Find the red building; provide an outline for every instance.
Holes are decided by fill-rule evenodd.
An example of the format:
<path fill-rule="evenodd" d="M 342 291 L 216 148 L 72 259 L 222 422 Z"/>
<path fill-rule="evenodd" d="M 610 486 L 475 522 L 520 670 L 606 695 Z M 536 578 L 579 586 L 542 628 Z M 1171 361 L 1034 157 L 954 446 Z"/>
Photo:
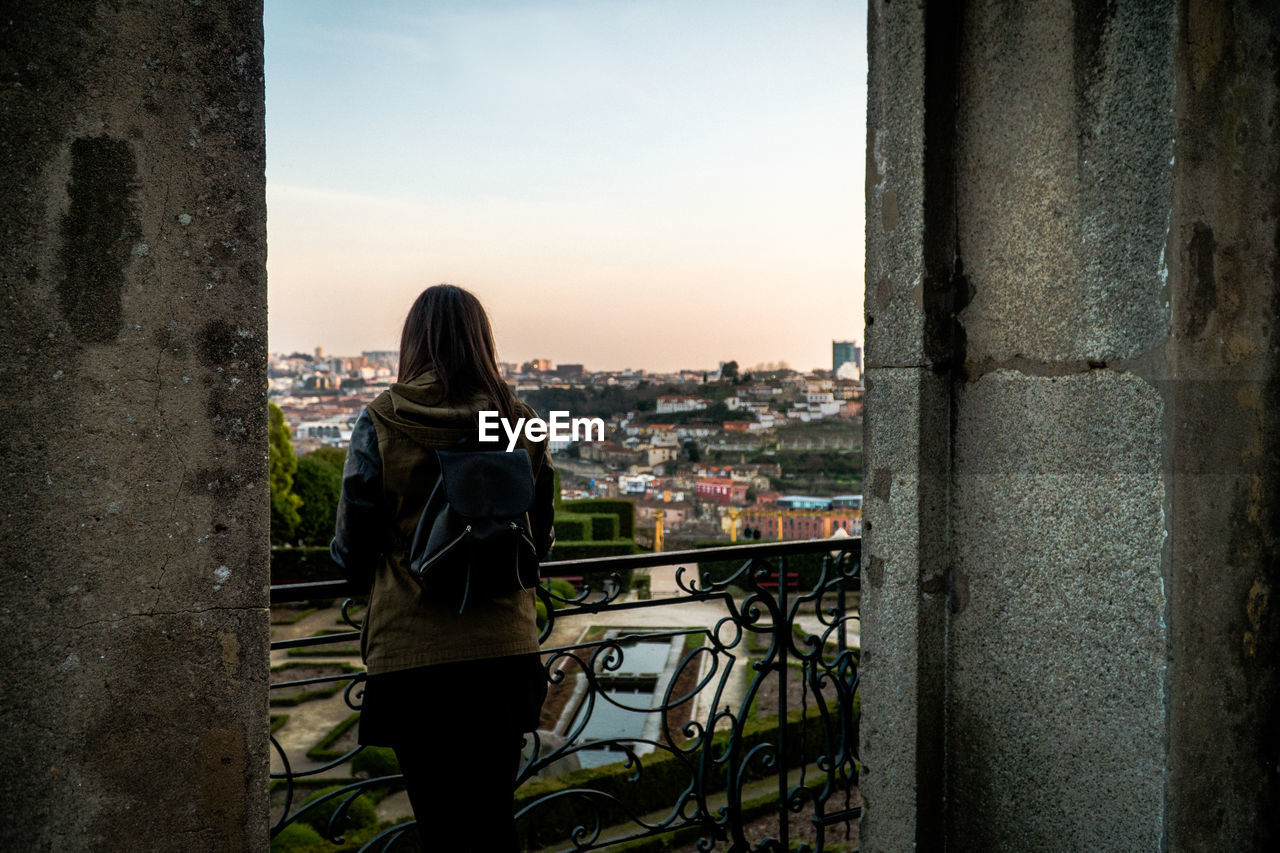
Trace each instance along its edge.
<path fill-rule="evenodd" d="M 749 487 L 748 483 L 720 477 L 702 477 L 697 480 L 695 486 L 695 495 L 701 500 L 729 505 L 741 506 L 746 504 L 746 494 Z"/>

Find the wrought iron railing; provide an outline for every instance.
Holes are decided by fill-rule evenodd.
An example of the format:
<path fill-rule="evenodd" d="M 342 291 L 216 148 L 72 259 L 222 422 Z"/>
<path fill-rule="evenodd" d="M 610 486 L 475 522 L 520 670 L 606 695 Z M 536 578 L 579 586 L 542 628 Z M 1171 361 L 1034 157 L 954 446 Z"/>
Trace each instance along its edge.
<path fill-rule="evenodd" d="M 845 850 L 861 810 L 857 789 L 859 538 L 728 546 L 690 551 L 553 562 L 542 566 L 544 578 L 574 578 L 574 595 L 560 584 L 537 591 L 547 612 L 541 638 L 550 694 L 544 710 L 548 728 L 528 736 L 517 788 L 517 819 L 529 849 L 587 850 L 672 831 L 703 851 L 723 842 L 734 851 L 787 851 L 795 840 L 803 852 L 830 850 L 836 826 Z M 354 801 L 367 791 L 385 792 L 400 780 L 393 772 L 341 779 L 322 796 L 302 796 L 314 779 L 334 780 L 363 750 L 357 745 L 313 757 L 305 767 L 274 736 L 275 836 L 291 824 L 305 819 L 339 844 Z M 272 650 L 300 655 L 358 643 L 358 604 L 348 597 L 340 610 L 347 630 L 272 642 Z M 273 683 L 272 691 L 340 691 L 348 709 L 359 712 L 363 674 L 357 670 Z M 345 582 L 273 585 L 272 605 L 339 598 L 350 591 Z M 630 591 L 632 574 L 641 570 L 667 571 L 667 595 L 643 600 Z M 371 836 L 359 850 L 392 850 L 413 823 L 399 823 Z M 768 830 L 749 838 L 749 827 L 764 811 Z M 660 627 L 654 627 L 654 608 L 667 608 Z M 572 624 L 573 642 L 561 642 Z"/>

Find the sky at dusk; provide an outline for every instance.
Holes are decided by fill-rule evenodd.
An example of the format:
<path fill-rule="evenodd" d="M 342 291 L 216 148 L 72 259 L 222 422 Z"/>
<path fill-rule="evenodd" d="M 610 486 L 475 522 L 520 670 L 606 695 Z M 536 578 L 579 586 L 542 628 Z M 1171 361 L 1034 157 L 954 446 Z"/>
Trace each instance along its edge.
<path fill-rule="evenodd" d="M 711 367 L 728 358 L 746 366 L 783 360 L 795 368 L 830 367 L 832 339 L 861 338 L 866 84 L 866 1 L 512 0 L 508 2 L 265 0 L 270 348 L 349 354 L 396 347 L 403 316 L 421 288 L 444 280 L 475 291 L 490 312 L 502 361 L 583 362 L 589 369 Z"/>

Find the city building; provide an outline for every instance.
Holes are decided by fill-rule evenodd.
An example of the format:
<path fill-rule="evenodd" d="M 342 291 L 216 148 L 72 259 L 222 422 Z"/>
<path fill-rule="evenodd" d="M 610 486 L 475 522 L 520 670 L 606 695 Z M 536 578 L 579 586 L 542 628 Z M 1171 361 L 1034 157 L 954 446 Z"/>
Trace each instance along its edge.
<path fill-rule="evenodd" d="M 729 505 L 741 506 L 747 503 L 746 494 L 749 488 L 749 483 L 721 477 L 704 477 L 697 480 L 695 486 L 695 495 L 700 500 Z"/>
<path fill-rule="evenodd" d="M 862 350 L 853 339 L 848 341 L 832 341 L 832 376 L 839 373 L 842 366 L 852 363 L 860 375 L 862 368 Z"/>
<path fill-rule="evenodd" d="M 656 411 L 660 414 L 667 414 L 703 410 L 708 408 L 707 400 L 692 396 L 659 396 L 656 403 Z"/>
<path fill-rule="evenodd" d="M 777 500 L 777 507 L 787 509 L 829 509 L 832 505 L 832 498 L 817 497 L 801 495 L 784 495 Z"/>
<path fill-rule="evenodd" d="M 638 524 L 645 527 L 653 527 L 656 513 L 661 512 L 663 516 L 663 524 L 666 529 L 677 529 L 688 519 L 694 517 L 693 506 L 687 502 L 642 499 L 635 501 L 635 519 Z"/>
<path fill-rule="evenodd" d="M 757 507 L 751 507 L 743 510 L 739 517 L 739 535 L 760 530 L 760 538 L 780 541 L 831 537 L 839 529 L 850 535 L 861 535 L 862 529 L 861 508 L 810 510 L 769 509 Z"/>

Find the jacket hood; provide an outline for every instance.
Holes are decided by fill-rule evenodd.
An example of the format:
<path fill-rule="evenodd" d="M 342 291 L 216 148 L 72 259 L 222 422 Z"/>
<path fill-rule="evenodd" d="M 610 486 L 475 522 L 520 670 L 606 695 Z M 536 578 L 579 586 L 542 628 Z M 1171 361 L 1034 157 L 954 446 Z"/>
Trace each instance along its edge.
<path fill-rule="evenodd" d="M 450 403 L 445 400 L 442 386 L 434 369 L 429 369 L 407 381 L 394 384 L 368 407 L 369 413 L 380 422 L 428 447 L 439 448 L 449 446 L 466 437 L 479 437 L 479 412 L 497 408 L 493 401 L 481 391 L 466 401 Z M 515 404 L 519 417 L 533 417 L 538 413 L 517 398 Z"/>
<path fill-rule="evenodd" d="M 450 403 L 445 400 L 443 387 L 432 368 L 405 382 L 393 383 L 389 391 L 391 410 L 388 421 L 405 432 L 427 440 L 438 439 L 441 430 L 472 433 L 478 428 L 478 412 L 492 407 L 483 395 L 476 395 L 465 403 Z"/>

